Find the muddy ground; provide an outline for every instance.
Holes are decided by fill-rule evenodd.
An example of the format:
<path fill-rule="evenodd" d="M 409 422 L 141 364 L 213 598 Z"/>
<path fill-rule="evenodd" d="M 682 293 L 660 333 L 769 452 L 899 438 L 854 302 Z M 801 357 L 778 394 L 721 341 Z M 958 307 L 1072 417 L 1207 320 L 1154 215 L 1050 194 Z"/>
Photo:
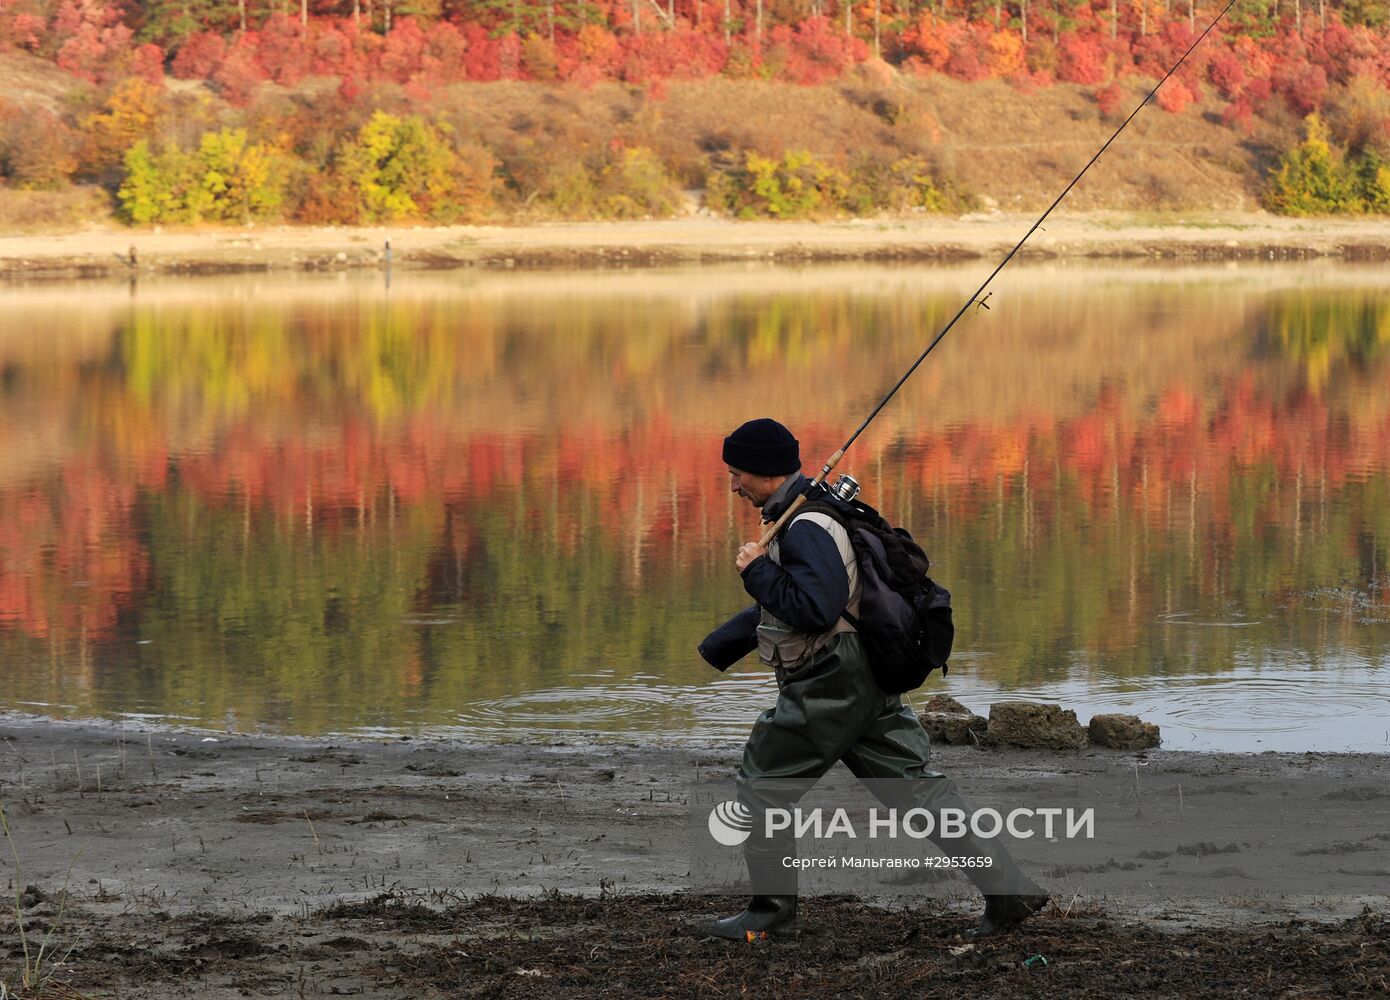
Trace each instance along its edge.
<path fill-rule="evenodd" d="M 1189 812 L 1210 795 L 1255 810 L 1260 788 L 1277 788 L 1285 826 L 1269 839 L 1286 874 L 1278 879 L 1242 877 L 1231 861 L 1251 866 L 1259 844 L 1193 840 L 1162 860 L 1113 859 L 1064 883 L 1072 887 L 1018 934 L 973 946 L 962 936 L 977 920 L 978 902 L 968 890 L 924 897 L 808 897 L 799 940 L 739 946 L 701 939 L 690 928 L 698 916 L 729 911 L 733 899 L 689 893 L 683 784 L 732 771 L 738 746 L 596 744 L 586 739 L 550 745 L 469 745 L 439 740 L 309 740 L 8 718 L 0 721 L 0 797 L 10 829 L 3 872 L 20 899 L 0 919 L 0 980 L 13 992 L 22 979 L 23 947 L 54 935 L 41 969 L 49 995 L 102 997 L 375 996 L 599 997 L 848 996 L 1305 997 L 1390 996 L 1390 939 L 1383 864 L 1385 756 L 1085 752 L 1069 755 L 943 747 L 938 762 L 975 800 L 1062 774 L 1117 788 L 1157 788 L 1170 778 L 1182 781 Z M 1163 891 L 1099 890 L 1127 871 Z M 1344 814 L 1334 840 L 1314 831 L 1319 812 Z"/>
<path fill-rule="evenodd" d="M 794 263 L 813 261 L 918 261 L 998 259 L 1028 231 L 1036 216 L 992 211 L 961 216 L 826 222 L 746 222 L 706 217 L 615 223 L 564 223 L 525 226 L 353 227 L 274 226 L 155 230 L 104 228 L 49 234 L 0 235 L 0 278 L 15 281 L 140 275 L 385 269 L 388 241 L 394 269 L 587 267 L 599 269 L 747 261 Z M 1324 258 L 1358 261 L 1390 261 L 1390 223 L 1382 219 L 1287 219 L 1259 213 L 1198 213 L 1146 216 L 1110 212 L 1060 213 L 1029 239 L 1021 255 L 1031 259 L 1074 258 L 1190 260 L 1302 260 Z"/>

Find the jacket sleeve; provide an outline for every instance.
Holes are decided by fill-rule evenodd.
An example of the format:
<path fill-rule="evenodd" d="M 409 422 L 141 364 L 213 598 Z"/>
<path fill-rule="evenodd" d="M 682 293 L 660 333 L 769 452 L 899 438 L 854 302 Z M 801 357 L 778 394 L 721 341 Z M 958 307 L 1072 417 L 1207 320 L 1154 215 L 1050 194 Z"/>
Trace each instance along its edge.
<path fill-rule="evenodd" d="M 840 551 L 831 535 L 822 527 L 810 521 L 800 520 L 793 522 L 782 537 L 780 545 L 780 566 L 764 555 L 745 568 L 742 575 L 745 591 L 772 614 L 793 627 L 807 632 L 820 633 L 830 630 L 847 606 L 849 598 L 849 580 Z"/>
<path fill-rule="evenodd" d="M 723 671 L 756 648 L 757 644 L 756 628 L 760 620 L 760 609 L 755 605 L 737 614 L 714 630 L 700 644 L 697 651 L 711 666 Z"/>

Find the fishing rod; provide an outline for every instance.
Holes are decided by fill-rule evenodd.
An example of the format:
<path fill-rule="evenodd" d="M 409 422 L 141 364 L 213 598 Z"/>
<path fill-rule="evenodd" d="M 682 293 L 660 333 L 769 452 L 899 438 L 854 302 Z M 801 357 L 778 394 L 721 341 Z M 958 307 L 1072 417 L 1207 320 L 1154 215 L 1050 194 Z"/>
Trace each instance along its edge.
<path fill-rule="evenodd" d="M 1238 0 L 1228 0 L 1226 5 L 1105 142 L 1019 240 L 951 319 L 945 325 L 845 443 L 832 455 L 812 481 L 812 486 L 822 484 L 847 451 L 946 335 L 974 304 L 984 305 L 988 296 L 980 297 L 994 279 L 1013 258 L 1032 235 L 1145 106 L 1151 103 L 1156 93 L 1183 64 L 1189 56 L 1220 22 Z M 758 544 L 764 549 L 807 500 L 807 493 L 797 497 L 782 515 L 766 529 Z"/>

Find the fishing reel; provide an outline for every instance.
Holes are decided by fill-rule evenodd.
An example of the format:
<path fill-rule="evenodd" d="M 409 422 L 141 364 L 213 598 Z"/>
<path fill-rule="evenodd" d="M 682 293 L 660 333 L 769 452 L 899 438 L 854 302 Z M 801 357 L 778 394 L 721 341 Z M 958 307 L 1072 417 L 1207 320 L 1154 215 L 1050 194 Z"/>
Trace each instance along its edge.
<path fill-rule="evenodd" d="M 834 496 L 843 501 L 850 502 L 857 496 L 861 488 L 860 483 L 852 477 L 846 474 L 840 474 L 829 488 L 829 492 Z"/>

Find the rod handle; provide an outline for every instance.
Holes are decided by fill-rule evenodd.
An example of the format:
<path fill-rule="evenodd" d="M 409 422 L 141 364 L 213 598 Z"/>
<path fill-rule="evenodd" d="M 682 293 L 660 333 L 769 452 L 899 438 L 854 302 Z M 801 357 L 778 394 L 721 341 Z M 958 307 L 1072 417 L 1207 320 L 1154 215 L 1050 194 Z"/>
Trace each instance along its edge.
<path fill-rule="evenodd" d="M 776 522 L 770 523 L 759 541 L 759 546 L 765 549 L 783 527 L 807 501 L 807 495 L 803 494 L 796 497 Z"/>
<path fill-rule="evenodd" d="M 769 544 L 796 513 L 807 501 L 807 497 L 805 492 L 794 499 L 794 500 L 777 520 L 768 526 L 758 543 L 760 547 L 766 549 Z M 815 486 L 822 483 L 844 455 L 846 449 L 840 448 L 832 455 L 812 481 Z"/>

